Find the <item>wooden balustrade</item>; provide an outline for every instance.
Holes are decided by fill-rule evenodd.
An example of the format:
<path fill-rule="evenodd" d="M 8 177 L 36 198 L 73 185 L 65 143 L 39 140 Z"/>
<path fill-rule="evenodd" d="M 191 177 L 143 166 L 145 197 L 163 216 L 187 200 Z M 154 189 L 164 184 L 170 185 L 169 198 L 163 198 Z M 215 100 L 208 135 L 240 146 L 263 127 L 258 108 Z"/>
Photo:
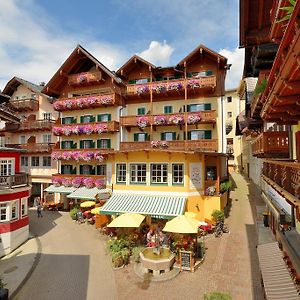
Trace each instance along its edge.
<path fill-rule="evenodd" d="M 268 179 L 277 184 L 280 188 L 289 193 L 295 197 L 299 199 L 300 197 L 300 163 L 294 162 L 276 161 L 268 160 L 263 163 L 263 168 L 262 172 L 264 177 Z"/>
<path fill-rule="evenodd" d="M 14 175 L 2 176 L 0 178 L 0 189 L 13 188 L 25 186 L 29 185 L 28 184 L 28 174 L 24 173 L 18 173 Z"/>
<path fill-rule="evenodd" d="M 93 83 L 98 82 L 101 80 L 101 74 L 98 70 L 98 72 L 86 72 L 75 74 L 69 75 L 68 78 L 68 84 L 71 85 L 82 85 L 89 84 Z"/>
<path fill-rule="evenodd" d="M 97 153 L 101 152 L 101 154 L 105 154 L 113 152 L 115 150 L 112 148 L 90 148 L 80 149 L 76 148 L 68 149 L 60 149 L 59 143 L 58 142 L 52 150 L 58 153 L 69 152 L 74 152 L 74 151 L 82 153 L 86 152 L 90 152 Z"/>
<path fill-rule="evenodd" d="M 39 104 L 38 100 L 29 98 L 25 99 L 11 100 L 10 103 L 13 107 L 15 110 L 20 111 L 37 111 L 39 108 Z"/>
<path fill-rule="evenodd" d="M 62 174 L 58 173 L 56 174 L 52 174 L 52 181 L 57 180 L 69 179 L 72 180 L 75 178 L 79 177 L 84 178 L 91 178 L 95 180 L 104 180 L 105 183 L 106 181 L 106 176 L 104 175 L 94 175 L 76 174 Z"/>
<path fill-rule="evenodd" d="M 252 145 L 252 152 L 253 156 L 264 157 L 277 157 L 288 158 L 289 156 L 289 141 L 288 132 L 263 132 L 255 139 Z"/>
<path fill-rule="evenodd" d="M 218 141 L 216 140 L 175 140 L 173 141 L 162 141 L 167 145 L 164 147 L 154 147 L 152 146 L 150 141 L 140 142 L 121 142 L 120 146 L 120 150 L 122 151 L 131 150 L 140 150 L 153 149 L 176 150 L 194 151 L 196 150 L 206 152 L 217 152 L 218 148 Z"/>
<path fill-rule="evenodd" d="M 25 131 L 44 130 L 51 130 L 52 127 L 55 121 L 53 120 L 46 120 L 42 119 L 44 120 L 25 121 L 24 121 L 20 124 L 10 123 L 6 123 L 5 128 L 6 131 Z"/>
<path fill-rule="evenodd" d="M 159 81 L 155 81 L 151 83 L 131 84 L 127 85 L 127 94 L 145 94 L 150 92 L 151 88 L 154 94 L 161 93 L 160 87 L 165 90 L 162 92 L 169 92 L 183 90 L 186 88 L 189 89 L 195 89 L 199 88 L 200 89 L 210 87 L 216 87 L 216 75 L 208 76 L 197 78 L 189 78 L 185 79 L 183 78 L 171 80 Z M 178 84 L 178 88 L 176 88 L 176 84 Z"/>
<path fill-rule="evenodd" d="M 25 150 L 27 150 L 27 153 L 51 153 L 53 149 L 55 144 L 53 143 L 29 143 L 25 144 L 7 144 L 4 146 L 8 147 L 20 149 Z"/>
<path fill-rule="evenodd" d="M 148 118 L 149 122 L 149 125 L 154 125 L 155 127 L 155 117 L 160 116 L 164 117 L 166 120 L 166 124 L 161 125 L 157 125 L 158 126 L 176 125 L 168 121 L 171 117 L 176 116 L 182 116 L 189 125 L 188 119 L 190 115 L 200 115 L 201 119 L 199 123 L 199 124 L 204 123 L 215 123 L 216 121 L 216 111 L 214 110 L 208 110 L 206 111 L 192 112 L 188 112 L 185 118 L 185 113 L 180 112 L 182 113 L 162 114 L 147 115 L 135 116 L 121 116 L 120 119 L 120 125 L 123 126 L 128 127 L 137 126 L 137 121 L 139 117 L 143 117 Z"/>

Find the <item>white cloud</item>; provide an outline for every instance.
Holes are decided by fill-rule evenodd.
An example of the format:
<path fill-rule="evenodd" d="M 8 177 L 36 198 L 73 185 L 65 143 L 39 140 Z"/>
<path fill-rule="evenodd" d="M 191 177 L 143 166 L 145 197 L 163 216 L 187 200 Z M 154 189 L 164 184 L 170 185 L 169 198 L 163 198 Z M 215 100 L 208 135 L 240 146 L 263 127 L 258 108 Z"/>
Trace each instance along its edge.
<path fill-rule="evenodd" d="M 231 68 L 230 69 L 227 73 L 226 80 L 226 89 L 237 88 L 242 78 L 243 69 L 244 65 L 244 49 L 241 49 L 237 48 L 233 50 L 224 49 L 220 50 L 219 53 L 227 58 L 228 58 L 228 64 L 232 64 Z"/>
<path fill-rule="evenodd" d="M 164 41 L 165 42 L 161 43 L 157 41 L 151 41 L 150 45 L 149 45 L 148 49 L 145 50 L 138 54 L 140 56 L 144 59 L 157 66 L 165 66 L 169 64 L 170 58 L 174 50 L 174 48 L 173 48 Z"/>

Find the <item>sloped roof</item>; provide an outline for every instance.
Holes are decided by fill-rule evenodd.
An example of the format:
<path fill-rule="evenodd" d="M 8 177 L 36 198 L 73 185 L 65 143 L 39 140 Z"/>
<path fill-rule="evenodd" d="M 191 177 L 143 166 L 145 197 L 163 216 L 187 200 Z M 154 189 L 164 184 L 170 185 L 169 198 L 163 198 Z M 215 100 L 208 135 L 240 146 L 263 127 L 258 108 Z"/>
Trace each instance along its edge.
<path fill-rule="evenodd" d="M 3 90 L 3 94 L 5 94 L 9 96 L 13 96 L 12 95 L 15 91 L 19 85 L 23 85 L 33 92 L 36 93 L 41 94 L 42 92 L 43 86 L 40 86 L 28 81 L 21 78 L 15 76 L 9 81 L 8 82 Z"/>
<path fill-rule="evenodd" d="M 198 54 L 202 52 L 206 52 L 208 54 L 212 57 L 214 57 L 217 61 L 218 59 L 224 62 L 225 65 L 227 62 L 227 58 L 216 52 L 208 48 L 202 44 L 201 44 L 198 46 L 191 52 L 178 63 L 178 65 L 183 65 L 185 61 L 186 63 Z"/>
<path fill-rule="evenodd" d="M 63 87 L 67 80 L 66 76 L 61 76 L 61 72 L 68 75 L 71 74 L 75 74 L 81 72 L 85 72 L 89 71 L 89 69 L 95 65 L 99 68 L 110 77 L 114 79 L 118 83 L 122 83 L 122 81 L 115 73 L 111 71 L 105 66 L 100 62 L 91 54 L 85 49 L 81 45 L 77 45 L 77 46 L 72 52 L 62 65 L 45 86 L 42 91 L 44 93 L 51 96 L 59 96 L 60 89 Z M 81 52 L 82 56 L 78 56 Z"/>
<path fill-rule="evenodd" d="M 133 55 L 125 64 L 118 69 L 116 73 L 119 74 L 121 74 L 121 70 L 123 70 L 127 68 L 131 65 L 135 63 L 137 60 L 143 63 L 144 64 L 149 66 L 154 69 L 156 68 L 156 66 L 149 62 L 137 55 Z"/>

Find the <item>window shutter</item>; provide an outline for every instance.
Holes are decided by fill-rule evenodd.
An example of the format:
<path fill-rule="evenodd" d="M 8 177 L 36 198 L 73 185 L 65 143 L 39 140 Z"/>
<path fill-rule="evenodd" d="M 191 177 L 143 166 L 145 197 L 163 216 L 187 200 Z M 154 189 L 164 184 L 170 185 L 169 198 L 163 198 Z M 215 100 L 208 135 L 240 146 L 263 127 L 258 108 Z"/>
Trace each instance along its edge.
<path fill-rule="evenodd" d="M 95 170 L 96 172 L 95 167 L 91 167 L 90 165 L 91 174 L 94 175 L 95 175 Z"/>
<path fill-rule="evenodd" d="M 82 176 L 83 172 L 83 167 L 84 166 L 80 165 L 80 173 Z"/>
<path fill-rule="evenodd" d="M 211 130 L 205 130 L 205 131 L 204 135 L 205 139 L 211 139 L 212 137 L 212 135 Z"/>
<path fill-rule="evenodd" d="M 71 118 L 71 123 L 74 124 L 76 123 L 76 118 L 74 117 Z"/>
<path fill-rule="evenodd" d="M 134 133 L 134 141 L 138 141 L 138 133 Z"/>
<path fill-rule="evenodd" d="M 80 118 L 80 123 L 84 123 L 83 122 L 84 119 L 82 115 Z"/>
<path fill-rule="evenodd" d="M 72 142 L 72 149 L 77 149 L 77 143 Z"/>
<path fill-rule="evenodd" d="M 186 139 L 191 140 L 191 132 L 189 130 L 187 134 L 188 136 L 188 138 Z"/>
<path fill-rule="evenodd" d="M 205 72 L 206 76 L 210 76 L 214 74 L 213 73 L 212 70 L 209 70 Z"/>
<path fill-rule="evenodd" d="M 61 124 L 65 124 L 65 118 L 61 118 Z"/>
<path fill-rule="evenodd" d="M 111 114 L 108 114 L 108 121 L 111 121 Z"/>
<path fill-rule="evenodd" d="M 80 142 L 80 149 L 83 149 L 83 146 L 84 144 L 82 140 Z"/>
<path fill-rule="evenodd" d="M 95 116 L 91 116 L 91 122 L 95 122 Z"/>
<path fill-rule="evenodd" d="M 75 167 L 73 168 L 72 169 L 71 174 L 76 174 L 76 167 Z"/>
<path fill-rule="evenodd" d="M 107 142 L 107 148 L 111 148 L 111 139 L 108 139 Z"/>
<path fill-rule="evenodd" d="M 146 133 L 145 134 L 145 141 L 150 141 L 150 134 Z"/>
<path fill-rule="evenodd" d="M 100 175 L 100 167 L 101 166 L 97 165 L 96 170 L 96 175 Z"/>
<path fill-rule="evenodd" d="M 150 78 L 147 78 L 147 82 L 150 82 Z"/>
<path fill-rule="evenodd" d="M 64 165 L 61 165 L 61 174 L 64 174 Z"/>
<path fill-rule="evenodd" d="M 61 149 L 65 149 L 65 141 L 62 141 L 61 144 Z"/>
<path fill-rule="evenodd" d="M 165 133 L 163 131 L 161 134 L 161 140 L 164 141 L 165 139 Z"/>
<path fill-rule="evenodd" d="M 145 109 L 143 106 L 142 108 L 138 108 L 137 113 L 138 111 L 138 115 L 145 115 Z"/>
<path fill-rule="evenodd" d="M 176 140 L 176 132 L 172 132 L 172 140 Z"/>
<path fill-rule="evenodd" d="M 193 73 L 189 72 L 191 73 L 187 73 L 187 77 L 190 78 L 193 76 Z"/>
<path fill-rule="evenodd" d="M 204 106 L 204 110 L 211 110 L 211 103 L 205 103 Z"/>
<path fill-rule="evenodd" d="M 187 112 L 190 112 L 190 105 L 187 105 Z"/>
<path fill-rule="evenodd" d="M 97 148 L 100 149 L 101 147 L 101 139 L 98 139 L 97 142 Z"/>
<path fill-rule="evenodd" d="M 93 141 L 91 141 L 91 145 L 92 147 L 90 148 L 95 148 L 95 142 Z"/>
<path fill-rule="evenodd" d="M 97 117 L 97 121 L 100 122 L 101 122 L 101 114 L 98 114 Z"/>
<path fill-rule="evenodd" d="M 130 84 L 135 84 L 135 80 L 132 79 L 127 82 Z"/>

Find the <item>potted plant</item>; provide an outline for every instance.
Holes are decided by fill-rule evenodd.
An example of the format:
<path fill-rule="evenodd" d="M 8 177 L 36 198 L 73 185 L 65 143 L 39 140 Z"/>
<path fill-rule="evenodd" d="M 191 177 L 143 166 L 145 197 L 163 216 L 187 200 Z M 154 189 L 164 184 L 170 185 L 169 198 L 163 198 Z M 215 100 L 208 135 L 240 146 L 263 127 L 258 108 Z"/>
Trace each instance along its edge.
<path fill-rule="evenodd" d="M 9 292 L 9 291 L 6 287 L 5 289 L 6 284 L 3 281 L 1 277 L 0 278 L 0 299 L 7 300 L 8 300 Z"/>

